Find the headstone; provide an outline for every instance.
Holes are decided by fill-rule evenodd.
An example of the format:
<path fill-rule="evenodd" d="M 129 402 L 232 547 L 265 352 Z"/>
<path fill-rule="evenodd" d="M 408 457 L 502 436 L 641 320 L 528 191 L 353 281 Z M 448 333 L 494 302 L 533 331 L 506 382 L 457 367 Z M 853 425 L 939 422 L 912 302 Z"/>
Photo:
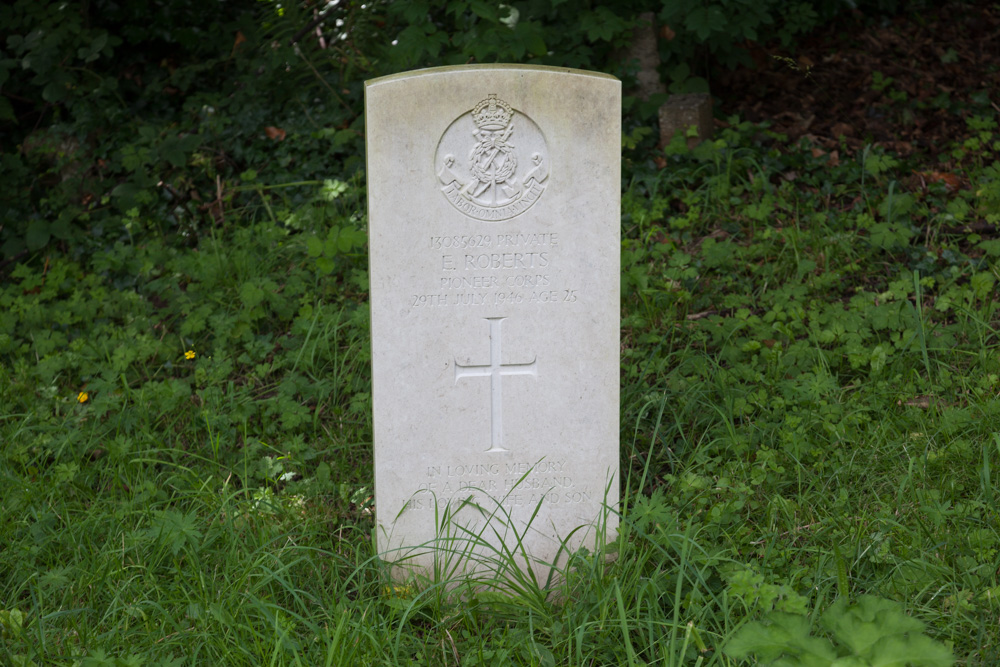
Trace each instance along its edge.
<path fill-rule="evenodd" d="M 366 116 L 373 377 L 376 541 L 380 556 L 395 564 L 395 576 L 431 575 L 513 565 L 540 574 L 571 552 L 613 538 L 617 527 L 619 438 L 620 216 L 620 81 L 606 75 L 566 69 L 503 65 L 435 68 L 370 80 L 366 85 Z"/>
<path fill-rule="evenodd" d="M 703 141 L 711 138 L 713 131 L 712 99 L 710 94 L 706 93 L 672 94 L 665 103 L 660 107 L 658 115 L 661 147 L 670 144 L 677 132 L 681 132 L 686 139 L 689 148 L 693 148 Z M 693 137 L 689 132 L 693 126 L 697 132 Z"/>

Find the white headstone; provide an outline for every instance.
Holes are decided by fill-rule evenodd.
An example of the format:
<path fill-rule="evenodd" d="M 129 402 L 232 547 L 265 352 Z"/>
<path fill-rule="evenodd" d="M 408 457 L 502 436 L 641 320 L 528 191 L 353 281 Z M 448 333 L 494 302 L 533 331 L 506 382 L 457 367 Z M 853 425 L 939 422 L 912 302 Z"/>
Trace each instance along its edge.
<path fill-rule="evenodd" d="M 505 560 L 501 546 L 518 553 L 521 568 L 557 563 L 569 552 L 615 537 L 619 488 L 620 172 L 620 81 L 607 75 L 560 68 L 516 66 L 465 66 L 429 69 L 371 80 L 366 84 L 366 115 L 373 375 L 376 544 L 382 557 L 397 564 L 397 577 L 415 571 L 428 576 L 445 567 L 465 571 L 476 558 Z M 479 538 L 474 557 L 456 555 Z"/>

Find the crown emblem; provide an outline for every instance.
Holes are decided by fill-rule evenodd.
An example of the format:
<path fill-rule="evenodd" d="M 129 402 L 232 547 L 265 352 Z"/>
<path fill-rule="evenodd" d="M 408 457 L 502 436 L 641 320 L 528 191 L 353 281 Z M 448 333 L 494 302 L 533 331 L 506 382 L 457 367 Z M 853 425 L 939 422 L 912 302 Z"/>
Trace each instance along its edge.
<path fill-rule="evenodd" d="M 512 108 L 505 102 L 497 98 L 497 94 L 489 94 L 487 99 L 481 101 L 472 109 L 472 115 L 475 125 L 482 129 L 492 131 L 504 129 L 508 124 L 513 114 Z"/>
<path fill-rule="evenodd" d="M 442 193 L 452 206 L 467 217 L 486 222 L 502 222 L 521 215 L 534 205 L 546 190 L 549 176 L 548 151 L 543 133 L 530 117 L 518 109 L 515 120 L 515 110 L 495 93 L 490 93 L 473 107 L 461 113 L 447 128 L 439 141 L 434 160 L 434 170 Z"/>

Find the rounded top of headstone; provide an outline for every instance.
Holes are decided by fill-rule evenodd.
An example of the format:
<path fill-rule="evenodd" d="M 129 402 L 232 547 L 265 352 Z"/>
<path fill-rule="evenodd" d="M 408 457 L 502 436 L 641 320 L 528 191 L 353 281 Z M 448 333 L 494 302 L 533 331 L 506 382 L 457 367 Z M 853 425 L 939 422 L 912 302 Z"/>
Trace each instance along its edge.
<path fill-rule="evenodd" d="M 466 73 L 503 70 L 576 75 L 589 77 L 602 78 L 618 81 L 617 77 L 609 74 L 572 68 L 535 65 L 509 64 L 477 64 L 433 67 L 407 71 L 370 79 L 365 82 L 366 87 L 414 77 L 437 76 Z"/>

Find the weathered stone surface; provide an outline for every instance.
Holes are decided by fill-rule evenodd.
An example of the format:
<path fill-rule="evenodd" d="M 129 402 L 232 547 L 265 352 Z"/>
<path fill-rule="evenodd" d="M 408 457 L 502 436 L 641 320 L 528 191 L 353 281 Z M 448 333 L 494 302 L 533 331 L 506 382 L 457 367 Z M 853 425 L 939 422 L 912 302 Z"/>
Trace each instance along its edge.
<path fill-rule="evenodd" d="M 620 83 L 610 76 L 565 69 L 513 66 L 469 66 L 431 69 L 372 80 L 366 86 L 367 174 L 368 178 L 377 544 L 382 557 L 397 564 L 397 577 L 412 571 L 430 575 L 467 544 L 443 542 L 444 535 L 483 534 L 476 553 L 488 559 L 502 540 L 509 549 L 523 544 L 529 562 L 551 563 L 570 550 L 614 534 L 618 520 L 603 509 L 618 502 L 619 423 Z M 466 557 L 459 569 L 477 569 Z"/>
<path fill-rule="evenodd" d="M 618 56 L 625 62 L 635 61 L 637 66 L 636 77 L 637 88 L 630 92 L 643 100 L 647 100 L 655 94 L 665 94 L 667 90 L 659 75 L 660 62 L 658 40 L 656 25 L 656 16 L 654 12 L 642 12 L 637 17 L 637 23 L 633 30 L 632 37 L 627 48 Z"/>
<path fill-rule="evenodd" d="M 678 130 L 687 138 L 688 146 L 692 148 L 702 141 L 712 137 L 713 126 L 711 94 L 706 93 L 672 94 L 659 110 L 660 143 L 661 147 L 670 143 Z M 694 126 L 698 132 L 698 137 L 687 137 L 688 128 Z"/>

